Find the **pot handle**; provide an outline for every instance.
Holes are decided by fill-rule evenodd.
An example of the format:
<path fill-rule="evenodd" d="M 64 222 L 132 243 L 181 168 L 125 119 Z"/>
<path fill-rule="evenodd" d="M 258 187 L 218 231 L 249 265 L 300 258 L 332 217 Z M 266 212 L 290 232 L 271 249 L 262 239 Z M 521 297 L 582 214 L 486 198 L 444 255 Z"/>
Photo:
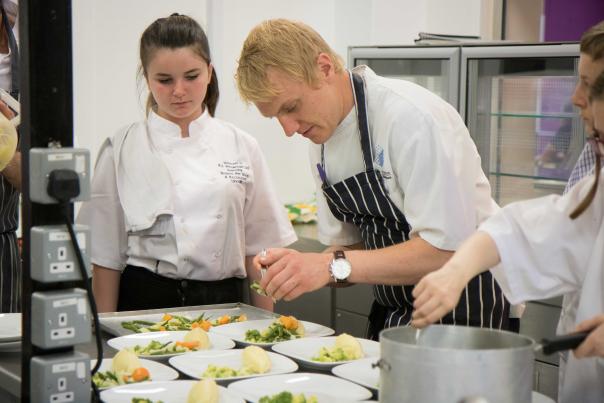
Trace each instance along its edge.
<path fill-rule="evenodd" d="M 385 359 L 381 358 L 376 362 L 371 364 L 371 367 L 374 368 L 378 367 L 379 368 L 387 372 L 390 372 L 391 368 L 391 366 Z"/>

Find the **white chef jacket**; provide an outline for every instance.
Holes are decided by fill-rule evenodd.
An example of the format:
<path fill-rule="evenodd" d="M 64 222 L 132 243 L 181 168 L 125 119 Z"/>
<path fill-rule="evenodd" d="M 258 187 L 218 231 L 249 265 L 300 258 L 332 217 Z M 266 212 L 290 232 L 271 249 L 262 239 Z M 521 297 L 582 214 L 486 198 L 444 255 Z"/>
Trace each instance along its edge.
<path fill-rule="evenodd" d="M 410 237 L 418 236 L 439 249 L 454 250 L 477 228 L 478 224 L 499 209 L 491 197 L 489 183 L 482 170 L 480 157 L 463 121 L 455 109 L 441 98 L 420 86 L 403 80 L 378 77 L 368 66 L 357 66 L 353 72 L 362 74 L 365 80 L 365 89 L 369 127 L 373 148 L 373 167 L 383 172 L 385 187 L 391 200 L 405 216 L 411 227 Z M 334 184 L 366 170 L 363 161 L 356 112 L 354 107 L 324 144 L 325 166 L 328 183 Z M 340 222 L 332 214 L 320 189 L 322 184 L 316 165 L 321 162 L 321 145 L 312 145 L 310 149 L 311 166 L 318 189 L 317 193 L 319 240 L 326 245 L 350 245 L 361 241 L 360 230 L 352 224 Z"/>
<path fill-rule="evenodd" d="M 495 241 L 502 261 L 492 272 L 511 303 L 565 295 L 570 304 L 558 328 L 559 335 L 572 332 L 578 323 L 604 312 L 604 172 L 602 172 L 598 191 L 589 208 L 575 220 L 570 220 L 569 215 L 589 191 L 594 179 L 593 175 L 586 177 L 563 196 L 554 195 L 510 204 L 481 225 L 479 230 L 487 232 Z M 604 403 L 604 358 L 577 359 L 570 353 L 561 356 L 559 403 Z"/>
<path fill-rule="evenodd" d="M 207 110 L 189 126 L 189 137 L 183 138 L 179 126 L 151 112 L 147 121 L 149 134 L 157 155 L 169 173 L 171 180 L 166 191 L 171 193 L 172 214 L 160 214 L 152 227 L 141 231 L 127 231 L 126 220 L 117 187 L 114 151 L 111 144 L 101 150 L 96 166 L 90 201 L 83 204 L 77 221 L 90 226 L 92 239 L 91 260 L 94 264 L 121 271 L 128 265 L 144 267 L 164 276 L 208 281 L 246 276 L 244 257 L 259 253 L 266 246 L 286 246 L 297 239 L 283 206 L 276 195 L 265 160 L 255 139 L 233 125 L 210 116 Z"/>

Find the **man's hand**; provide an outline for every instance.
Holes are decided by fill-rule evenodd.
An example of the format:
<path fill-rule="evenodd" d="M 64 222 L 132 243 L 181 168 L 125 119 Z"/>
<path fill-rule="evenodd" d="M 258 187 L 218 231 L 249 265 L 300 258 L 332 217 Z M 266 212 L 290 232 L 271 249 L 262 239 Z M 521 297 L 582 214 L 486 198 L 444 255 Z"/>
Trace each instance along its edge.
<path fill-rule="evenodd" d="M 258 255 L 254 258 L 254 266 L 258 269 L 266 265 L 268 269 L 260 284 L 269 295 L 278 300 L 283 299 L 288 302 L 307 292 L 314 291 L 330 283 L 329 265 L 333 255 L 324 253 L 301 253 L 291 249 L 275 248 L 268 249 L 265 257 Z"/>
<path fill-rule="evenodd" d="M 604 314 L 600 314 L 600 315 L 584 321 L 578 324 L 575 330 L 577 332 L 592 331 L 580 346 L 573 350 L 575 357 L 580 358 L 591 357 L 595 356 L 600 357 L 604 357 Z"/>

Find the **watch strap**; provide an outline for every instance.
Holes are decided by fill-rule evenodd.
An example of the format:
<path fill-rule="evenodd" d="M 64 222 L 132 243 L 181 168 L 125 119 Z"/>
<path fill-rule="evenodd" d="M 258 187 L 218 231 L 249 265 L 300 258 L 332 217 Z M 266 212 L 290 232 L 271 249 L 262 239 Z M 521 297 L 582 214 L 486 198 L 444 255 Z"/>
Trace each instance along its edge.
<path fill-rule="evenodd" d="M 337 250 L 333 252 L 334 256 L 334 259 L 344 259 L 346 258 L 344 253 L 345 252 L 341 250 Z"/>

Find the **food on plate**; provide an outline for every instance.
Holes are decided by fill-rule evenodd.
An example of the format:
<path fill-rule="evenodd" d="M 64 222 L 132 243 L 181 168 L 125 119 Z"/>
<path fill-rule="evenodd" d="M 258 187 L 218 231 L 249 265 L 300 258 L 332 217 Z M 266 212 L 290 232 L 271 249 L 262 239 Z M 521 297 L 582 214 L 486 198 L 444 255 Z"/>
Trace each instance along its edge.
<path fill-rule="evenodd" d="M 247 369 L 247 372 L 252 373 L 265 373 L 269 371 L 271 367 L 271 362 L 269 357 L 265 350 L 257 346 L 249 346 L 244 349 L 242 353 L 243 359 L 243 368 Z"/>
<path fill-rule="evenodd" d="M 205 378 L 224 378 L 266 373 L 270 371 L 272 365 L 269 357 L 266 351 L 259 347 L 255 346 L 248 346 L 242 350 L 242 365 L 241 369 L 237 370 L 227 366 L 223 366 L 209 365 L 202 375 Z"/>
<path fill-rule="evenodd" d="M 299 338 L 304 336 L 305 330 L 301 322 L 297 320 L 294 316 L 282 316 L 270 324 L 268 328 L 262 331 L 262 332 L 256 329 L 251 329 L 245 332 L 245 341 L 264 343 L 269 343 L 289 340 Z"/>
<path fill-rule="evenodd" d="M 154 401 L 150 399 L 144 398 L 134 397 L 133 399 L 132 397 L 131 403 L 163 403 L 163 401 Z"/>
<path fill-rule="evenodd" d="M 127 349 L 123 349 L 118 352 L 114 357 L 112 361 L 112 370 L 115 372 L 131 373 L 137 368 L 142 367 L 139 358 L 133 353 Z"/>
<path fill-rule="evenodd" d="M 141 320 L 125 321 L 121 323 L 122 327 L 137 333 L 160 331 L 175 331 L 190 330 L 196 328 L 201 328 L 207 332 L 213 326 L 217 326 L 229 323 L 238 322 L 247 320 L 246 315 L 224 315 L 218 318 L 213 319 L 207 318 L 204 313 L 195 318 L 191 319 L 186 316 L 166 313 L 163 316 L 161 321 L 155 322 Z"/>
<path fill-rule="evenodd" d="M 141 362 L 135 354 L 127 349 L 122 349 L 113 357 L 111 369 L 107 371 L 99 371 L 93 375 L 92 381 L 100 388 L 106 388 L 120 385 L 128 383 L 132 383 L 141 382 L 146 380 L 150 380 L 150 375 L 148 370 L 142 366 Z"/>
<path fill-rule="evenodd" d="M 210 341 L 206 331 L 200 328 L 195 328 L 185 334 L 184 341 L 186 343 L 190 343 L 195 344 L 198 349 L 206 349 L 210 347 Z"/>
<path fill-rule="evenodd" d="M 219 403 L 219 390 L 217 385 L 214 380 L 210 379 L 204 379 L 194 384 L 195 385 L 190 389 L 187 400 L 187 403 Z"/>
<path fill-rule="evenodd" d="M 195 351 L 210 348 L 210 341 L 206 332 L 202 329 L 198 327 L 193 329 L 186 333 L 182 341 L 171 341 L 164 343 L 154 340 L 150 342 L 145 346 L 137 345 L 132 348 L 132 351 L 138 356 L 148 356 L 174 354 L 184 353 L 190 351 Z"/>
<path fill-rule="evenodd" d="M 336 337 L 334 347 L 321 347 L 317 355 L 311 358 L 313 361 L 324 362 L 333 362 L 355 360 L 363 357 L 364 355 L 361 345 L 356 338 L 345 333 L 344 333 Z"/>
<path fill-rule="evenodd" d="M 307 397 L 303 394 L 294 394 L 288 391 L 284 391 L 272 396 L 264 396 L 260 398 L 259 403 L 318 403 L 318 399 L 314 396 Z"/>

